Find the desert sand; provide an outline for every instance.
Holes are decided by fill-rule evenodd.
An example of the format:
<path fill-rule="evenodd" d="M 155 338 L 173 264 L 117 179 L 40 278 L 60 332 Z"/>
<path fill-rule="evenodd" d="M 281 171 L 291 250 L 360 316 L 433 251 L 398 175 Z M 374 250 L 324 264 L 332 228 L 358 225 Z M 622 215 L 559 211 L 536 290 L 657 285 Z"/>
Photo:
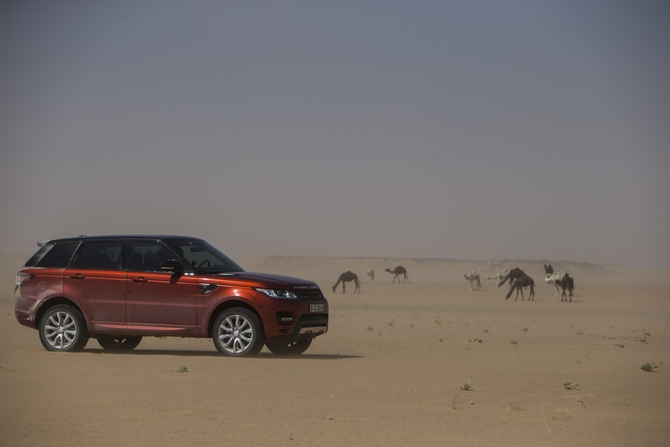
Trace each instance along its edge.
<path fill-rule="evenodd" d="M 118 354 L 104 352 L 93 338 L 82 353 L 49 353 L 42 348 L 36 331 L 17 324 L 13 314 L 13 272 L 21 265 L 16 256 L 2 260 L 0 287 L 0 446 L 29 446 L 268 445 L 281 446 L 443 446 L 447 445 L 552 446 L 594 446 L 670 445 L 670 269 L 639 269 L 553 261 L 553 267 L 570 269 L 577 285 L 573 302 L 561 302 L 543 280 L 542 262 L 348 258 L 307 258 L 273 257 L 240 262 L 248 270 L 275 272 L 312 279 L 319 283 L 330 302 L 330 330 L 298 358 L 279 358 L 264 350 L 258 357 L 237 359 L 219 356 L 210 339 L 145 338 L 134 352 Z M 471 292 L 462 274 L 476 268 L 483 278 L 499 269 L 519 266 L 536 279 L 535 301 L 505 300 L 506 287 L 495 289 L 492 281 L 482 281 L 482 291 Z M 360 294 L 330 290 L 341 272 L 354 270 L 362 280 Z M 411 283 L 393 284 L 391 275 L 382 271 L 400 264 L 406 266 Z M 371 265 L 377 272 L 373 282 L 364 273 Z M 646 363 L 654 366 L 649 373 L 640 368 Z"/>

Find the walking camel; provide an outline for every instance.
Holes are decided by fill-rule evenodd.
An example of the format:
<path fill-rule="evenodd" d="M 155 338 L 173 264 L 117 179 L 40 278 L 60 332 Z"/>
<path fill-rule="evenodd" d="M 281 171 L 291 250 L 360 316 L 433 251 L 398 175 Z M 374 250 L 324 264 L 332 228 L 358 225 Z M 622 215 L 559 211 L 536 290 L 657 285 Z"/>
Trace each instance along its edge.
<path fill-rule="evenodd" d="M 335 292 L 337 286 L 342 282 L 342 293 L 345 293 L 345 283 L 347 282 L 354 281 L 355 285 L 355 289 L 354 293 L 360 293 L 360 285 L 359 280 L 356 274 L 350 271 L 346 272 L 342 273 L 338 279 L 336 284 L 332 288 L 333 292 Z"/>
<path fill-rule="evenodd" d="M 464 274 L 465 279 L 469 281 L 470 283 L 470 291 L 474 291 L 482 289 L 481 288 L 480 276 L 477 272 L 473 270 L 472 272 Z M 475 283 L 477 284 L 473 287 L 474 282 Z"/>
<path fill-rule="evenodd" d="M 401 266 L 397 266 L 392 272 L 388 267 L 385 271 L 395 275 L 392 282 L 396 282 L 395 281 L 397 277 L 399 284 L 400 282 L 400 275 L 403 275 L 403 284 L 405 281 L 409 282 L 406 269 L 405 268 Z"/>

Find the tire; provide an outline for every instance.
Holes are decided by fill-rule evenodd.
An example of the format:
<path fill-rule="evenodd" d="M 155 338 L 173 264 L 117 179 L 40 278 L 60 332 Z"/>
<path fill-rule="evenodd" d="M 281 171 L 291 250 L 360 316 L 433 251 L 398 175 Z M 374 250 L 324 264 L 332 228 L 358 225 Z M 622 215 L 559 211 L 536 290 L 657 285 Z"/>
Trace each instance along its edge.
<path fill-rule="evenodd" d="M 75 308 L 68 305 L 61 304 L 54 306 L 47 310 L 40 321 L 39 330 L 40 341 L 48 351 L 67 352 L 72 352 L 81 351 L 87 343 L 90 337 L 82 314 Z"/>
<path fill-rule="evenodd" d="M 262 348 L 265 342 L 264 332 L 262 323 L 259 317 L 254 313 L 247 309 L 239 307 L 235 307 L 226 310 L 219 315 L 216 320 L 212 332 L 212 337 L 214 344 L 218 351 L 225 355 L 229 356 L 238 357 L 257 354 Z"/>
<path fill-rule="evenodd" d="M 113 351 L 130 351 L 139 345 L 142 339 L 142 336 L 130 337 L 117 336 L 105 335 L 97 336 L 97 340 L 101 347 L 102 347 L 106 350 Z"/>
<path fill-rule="evenodd" d="M 296 356 L 301 354 L 307 350 L 311 344 L 313 338 L 308 338 L 290 342 L 267 342 L 266 345 L 269 350 L 276 355 L 281 356 Z"/>

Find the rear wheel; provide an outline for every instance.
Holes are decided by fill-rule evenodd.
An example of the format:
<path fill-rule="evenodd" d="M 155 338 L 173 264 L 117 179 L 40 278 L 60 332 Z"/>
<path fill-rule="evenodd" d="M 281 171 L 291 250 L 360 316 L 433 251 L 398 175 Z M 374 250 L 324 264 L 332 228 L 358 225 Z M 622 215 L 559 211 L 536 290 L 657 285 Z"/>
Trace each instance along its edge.
<path fill-rule="evenodd" d="M 115 336 L 105 335 L 96 337 L 98 342 L 105 350 L 116 351 L 128 351 L 132 350 L 139 345 L 142 339 L 142 336 L 132 337 Z"/>
<path fill-rule="evenodd" d="M 222 312 L 216 320 L 212 332 L 213 341 L 218 351 L 225 355 L 238 357 L 257 354 L 262 348 L 265 342 L 262 322 L 258 316 L 250 310 L 243 308 L 235 307 Z"/>
<path fill-rule="evenodd" d="M 69 352 L 73 352 L 82 350 L 88 342 L 90 336 L 87 330 L 83 315 L 75 308 L 71 306 L 63 304 L 59 304 L 52 307 L 44 314 L 40 322 L 39 331 L 40 340 L 45 348 L 50 351 Z"/>
<path fill-rule="evenodd" d="M 266 345 L 269 350 L 276 355 L 281 356 L 296 356 L 301 354 L 307 350 L 311 344 L 313 338 L 308 338 L 290 342 L 267 342 Z"/>

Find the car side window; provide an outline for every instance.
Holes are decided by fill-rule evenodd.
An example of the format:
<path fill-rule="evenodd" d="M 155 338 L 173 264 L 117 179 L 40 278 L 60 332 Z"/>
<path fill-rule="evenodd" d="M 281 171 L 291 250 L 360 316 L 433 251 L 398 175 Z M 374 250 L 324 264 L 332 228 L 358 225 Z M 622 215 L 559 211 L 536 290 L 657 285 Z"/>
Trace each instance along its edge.
<path fill-rule="evenodd" d="M 118 270 L 122 269 L 122 247 L 123 243 L 120 241 L 97 241 L 93 242 L 85 242 L 77 256 L 73 265 L 74 268 L 91 269 L 95 269 Z"/>
<path fill-rule="evenodd" d="M 161 270 L 160 266 L 163 261 L 177 258 L 166 246 L 156 241 L 131 241 L 130 270 L 137 271 L 157 272 Z"/>

